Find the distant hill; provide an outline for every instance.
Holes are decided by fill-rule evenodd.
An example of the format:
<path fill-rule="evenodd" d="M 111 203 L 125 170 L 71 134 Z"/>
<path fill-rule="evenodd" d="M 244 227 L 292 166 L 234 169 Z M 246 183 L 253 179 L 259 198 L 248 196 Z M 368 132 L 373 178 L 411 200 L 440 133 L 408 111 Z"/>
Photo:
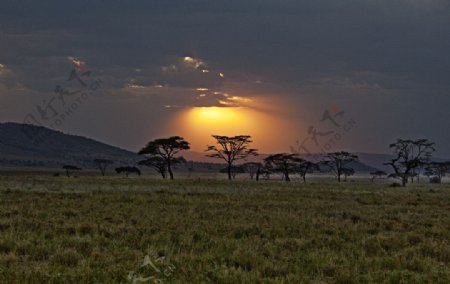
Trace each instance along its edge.
<path fill-rule="evenodd" d="M 122 149 L 84 137 L 66 134 L 61 132 L 38 126 L 15 123 L 0 123 L 0 166 L 33 167 L 59 168 L 65 164 L 72 164 L 84 168 L 94 168 L 93 160 L 97 158 L 109 159 L 115 161 L 116 166 L 125 165 L 134 165 L 143 158 L 138 155 L 130 151 Z M 388 172 L 392 171 L 390 167 L 382 164 L 392 159 L 392 155 L 384 154 L 363 153 L 356 153 L 359 157 L 360 161 L 348 165 L 353 168 L 358 172 L 369 172 L 377 170 L 382 170 Z M 206 157 L 204 152 L 187 151 L 182 153 L 186 160 L 196 162 L 190 162 L 186 165 L 179 165 L 178 168 L 187 170 L 194 168 L 198 170 L 215 171 L 225 166 L 222 160 L 210 158 Z M 262 161 L 269 154 L 260 154 L 259 156 L 250 158 L 249 161 Z M 305 159 L 309 159 L 308 155 L 300 155 Z M 435 158 L 436 161 L 443 161 L 444 159 Z"/>
<path fill-rule="evenodd" d="M 84 169 L 92 169 L 96 167 L 92 160 L 99 158 L 111 160 L 115 162 L 114 166 L 133 165 L 145 158 L 133 152 L 99 142 L 89 138 L 67 134 L 39 126 L 15 123 L 0 123 L 0 166 L 7 167 L 27 167 L 60 168 L 64 165 L 69 164 L 81 167 Z M 193 169 L 208 172 L 216 172 L 225 167 L 219 160 L 210 160 L 205 162 L 201 159 L 197 161 L 196 157 L 204 156 L 203 154 L 186 152 L 186 157 L 189 162 L 184 165 L 175 165 L 176 169 L 188 171 Z M 143 170 L 153 171 L 148 168 Z"/>
<path fill-rule="evenodd" d="M 43 127 L 38 126 L 14 123 L 0 123 L 0 165 L 5 166 L 24 166 L 51 167 L 60 167 L 65 164 L 73 164 L 85 168 L 94 168 L 93 160 L 99 158 L 110 159 L 124 165 L 132 164 L 141 159 L 138 155 L 132 152 L 122 149 L 84 137 L 66 134 Z"/>
<path fill-rule="evenodd" d="M 384 163 L 389 162 L 392 158 L 393 160 L 393 156 L 388 154 L 382 154 L 368 153 L 360 152 L 354 154 L 358 155 L 360 161 L 365 164 L 371 167 L 387 172 L 392 172 L 392 167 L 387 165 L 384 165 Z"/>

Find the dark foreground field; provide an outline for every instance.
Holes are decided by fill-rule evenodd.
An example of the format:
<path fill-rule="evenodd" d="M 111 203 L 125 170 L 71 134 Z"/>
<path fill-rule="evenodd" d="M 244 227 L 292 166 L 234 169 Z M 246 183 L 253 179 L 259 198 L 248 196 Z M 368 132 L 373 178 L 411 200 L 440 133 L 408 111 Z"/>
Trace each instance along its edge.
<path fill-rule="evenodd" d="M 450 187 L 445 185 L 413 185 L 405 189 L 375 183 L 311 184 L 271 182 L 179 181 L 172 182 L 140 179 L 61 178 L 3 177 L 0 181 L 0 283 L 145 283 L 159 283 L 208 283 L 270 283 L 330 282 L 334 283 L 375 282 L 407 283 L 416 282 L 450 283 Z"/>

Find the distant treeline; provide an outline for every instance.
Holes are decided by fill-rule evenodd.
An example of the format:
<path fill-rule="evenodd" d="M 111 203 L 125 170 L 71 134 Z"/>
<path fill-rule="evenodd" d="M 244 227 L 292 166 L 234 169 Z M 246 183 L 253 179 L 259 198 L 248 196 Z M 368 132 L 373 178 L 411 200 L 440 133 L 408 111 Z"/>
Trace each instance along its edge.
<path fill-rule="evenodd" d="M 160 138 L 149 142 L 137 153 L 145 158 L 132 165 L 121 166 L 114 170 L 119 174 L 125 174 L 128 178 L 130 174 L 142 175 L 139 167 L 150 167 L 163 178 L 174 179 L 174 170 L 181 168 L 187 169 L 190 173 L 200 169 L 214 170 L 226 174 L 229 180 L 235 179 L 238 174 L 248 174 L 251 180 L 269 179 L 276 174 L 288 183 L 293 175 L 297 175 L 305 182 L 308 175 L 314 173 L 325 173 L 332 174 L 338 182 L 345 181 L 356 172 L 354 165 L 360 159 L 357 155 L 344 151 L 322 153 L 320 161 L 316 162 L 303 158 L 297 153 L 274 153 L 258 161 L 248 161 L 250 157 L 258 157 L 258 150 L 250 147 L 252 140 L 250 135 L 228 136 L 212 135 L 217 144 L 208 146 L 205 150 L 205 156 L 223 161 L 224 165 L 186 161 L 180 153 L 190 149 L 190 143 L 180 136 L 174 136 L 166 138 Z M 388 173 L 378 170 L 371 172 L 371 182 L 383 178 L 398 179 L 403 187 L 409 182 L 420 182 L 420 176 L 427 176 L 430 182 L 441 183 L 443 178 L 450 172 L 450 162 L 436 162 L 432 160 L 432 154 L 435 150 L 435 143 L 422 139 L 413 140 L 407 139 L 400 139 L 389 145 L 394 155 L 392 160 L 386 161 L 384 165 L 392 167 L 392 172 Z M 115 161 L 101 158 L 97 158 L 92 161 L 104 176 L 107 168 L 115 163 Z M 81 170 L 75 165 L 64 165 L 67 176 L 71 176 L 69 170 Z"/>

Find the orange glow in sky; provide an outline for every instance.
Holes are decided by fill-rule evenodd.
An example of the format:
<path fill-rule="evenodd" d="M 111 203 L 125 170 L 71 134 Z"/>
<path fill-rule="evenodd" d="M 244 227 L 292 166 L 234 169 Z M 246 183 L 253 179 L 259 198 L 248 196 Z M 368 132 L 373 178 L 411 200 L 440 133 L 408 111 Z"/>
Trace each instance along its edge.
<path fill-rule="evenodd" d="M 197 107 L 191 109 L 188 114 L 188 119 L 191 125 L 196 127 L 199 126 L 202 128 L 206 128 L 214 132 L 228 132 L 226 133 L 235 131 L 237 127 L 241 129 L 247 129 L 251 128 L 252 120 L 248 117 L 246 117 L 246 113 L 242 108 L 220 107 Z"/>
<path fill-rule="evenodd" d="M 262 151 L 287 151 L 286 146 L 280 146 L 285 144 L 284 139 L 279 140 L 285 130 L 284 123 L 281 118 L 271 115 L 268 113 L 255 110 L 250 108 L 240 107 L 193 107 L 180 114 L 175 123 L 175 127 L 179 133 L 191 143 L 191 146 L 194 151 L 204 151 L 207 145 L 212 145 L 214 142 L 210 135 L 224 135 L 228 136 L 245 135 L 251 135 L 254 142 L 252 147 L 258 148 Z"/>

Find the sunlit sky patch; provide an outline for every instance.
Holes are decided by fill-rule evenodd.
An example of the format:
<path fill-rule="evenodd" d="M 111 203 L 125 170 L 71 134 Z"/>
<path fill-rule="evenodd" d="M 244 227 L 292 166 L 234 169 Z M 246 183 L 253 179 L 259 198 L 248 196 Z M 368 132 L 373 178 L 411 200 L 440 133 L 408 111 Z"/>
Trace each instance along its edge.
<path fill-rule="evenodd" d="M 426 137 L 442 146 L 437 150 L 450 157 L 450 149 L 445 146 L 450 139 L 447 129 L 449 125 L 448 112 L 450 85 L 450 36 L 450 1 L 355 1 L 351 0 L 297 1 L 254 0 L 244 1 L 127 1 L 112 0 L 107 2 L 82 0 L 73 2 L 62 1 L 50 6 L 38 1 L 0 1 L 0 89 L 1 121 L 20 121 L 44 101 L 51 101 L 56 86 L 64 84 L 73 68 L 78 71 L 89 70 L 92 77 L 103 81 L 103 88 L 58 129 L 87 136 L 132 150 L 140 148 L 147 140 L 161 136 L 182 133 L 188 135 L 196 131 L 187 114 L 201 107 L 221 108 L 225 112 L 235 109 L 243 120 L 234 127 L 233 134 L 255 134 L 255 141 L 263 151 L 281 150 L 288 151 L 291 144 L 308 137 L 308 130 L 312 126 L 327 132 L 326 125 L 319 123 L 323 113 L 330 105 L 337 105 L 359 125 L 336 146 L 336 150 L 347 149 L 384 153 L 388 144 L 398 137 Z M 279 129 L 285 132 L 265 137 L 262 133 Z M 224 133 L 231 130 L 222 125 Z M 200 144 L 204 144 L 199 138 L 193 137 Z M 110 130 L 111 120 L 115 127 Z M 178 121 L 178 126 L 169 122 Z"/>

